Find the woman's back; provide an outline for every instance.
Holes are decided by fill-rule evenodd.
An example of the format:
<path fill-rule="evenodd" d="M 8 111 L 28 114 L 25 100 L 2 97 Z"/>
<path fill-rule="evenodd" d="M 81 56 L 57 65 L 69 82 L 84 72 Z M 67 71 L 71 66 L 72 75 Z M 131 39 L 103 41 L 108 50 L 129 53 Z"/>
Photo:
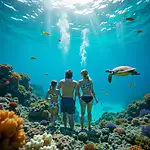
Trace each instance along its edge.
<path fill-rule="evenodd" d="M 81 88 L 83 97 L 85 95 L 92 95 L 92 80 L 84 79 L 83 79 L 79 81 L 79 85 Z"/>

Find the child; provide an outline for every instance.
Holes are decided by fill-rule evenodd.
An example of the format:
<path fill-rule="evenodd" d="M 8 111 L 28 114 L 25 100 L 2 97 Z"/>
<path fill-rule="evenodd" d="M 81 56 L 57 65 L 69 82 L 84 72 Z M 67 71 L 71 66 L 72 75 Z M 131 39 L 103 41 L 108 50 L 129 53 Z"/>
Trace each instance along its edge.
<path fill-rule="evenodd" d="M 46 101 L 48 102 L 49 99 L 50 101 L 50 110 L 52 121 L 52 126 L 54 126 L 54 124 L 58 115 L 59 105 L 58 101 L 58 97 L 60 94 L 59 90 L 57 88 L 56 90 L 57 82 L 56 80 L 52 80 L 51 82 L 50 89 L 48 89 L 48 91 L 46 95 Z M 51 98 L 48 98 L 49 97 Z"/>

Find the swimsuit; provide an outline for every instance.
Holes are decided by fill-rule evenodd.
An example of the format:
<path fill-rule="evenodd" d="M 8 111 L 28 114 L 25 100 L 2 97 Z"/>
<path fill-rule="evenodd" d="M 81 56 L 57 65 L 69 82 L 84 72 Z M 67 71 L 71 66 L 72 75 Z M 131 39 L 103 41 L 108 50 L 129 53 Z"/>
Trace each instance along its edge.
<path fill-rule="evenodd" d="M 61 105 L 61 112 L 63 113 L 74 114 L 75 112 L 75 102 L 73 98 L 69 97 L 63 97 L 61 100 L 60 107 Z"/>
<path fill-rule="evenodd" d="M 81 99 L 86 103 L 88 103 L 92 101 L 93 100 L 93 96 L 89 95 L 90 96 L 81 96 Z M 91 86 L 91 84 L 90 83 L 84 84 L 82 82 L 81 87 L 82 88 L 84 89 L 82 90 L 86 90 L 90 88 Z"/>
<path fill-rule="evenodd" d="M 54 108 L 58 107 L 58 104 L 60 103 L 56 102 L 51 102 L 50 107 Z"/>

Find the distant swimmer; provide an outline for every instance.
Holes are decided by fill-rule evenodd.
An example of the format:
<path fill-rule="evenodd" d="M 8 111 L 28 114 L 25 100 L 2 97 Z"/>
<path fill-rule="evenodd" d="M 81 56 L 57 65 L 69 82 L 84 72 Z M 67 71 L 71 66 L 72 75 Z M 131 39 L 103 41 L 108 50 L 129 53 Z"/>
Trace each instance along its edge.
<path fill-rule="evenodd" d="M 133 68 L 129 66 L 120 66 L 116 68 L 115 68 L 112 70 L 106 70 L 104 71 L 109 73 L 108 80 L 108 82 L 111 83 L 112 81 L 112 77 L 113 75 L 117 76 L 121 76 L 136 75 L 140 75 L 140 73 L 136 71 L 136 68 Z"/>
<path fill-rule="evenodd" d="M 33 56 L 29 59 L 32 60 L 36 60 L 36 57 Z"/>

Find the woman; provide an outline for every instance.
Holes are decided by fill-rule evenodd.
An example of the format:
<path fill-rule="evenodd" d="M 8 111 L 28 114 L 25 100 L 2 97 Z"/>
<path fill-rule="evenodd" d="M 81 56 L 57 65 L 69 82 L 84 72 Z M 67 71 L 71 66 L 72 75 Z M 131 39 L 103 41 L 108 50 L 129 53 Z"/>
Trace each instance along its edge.
<path fill-rule="evenodd" d="M 50 99 L 50 110 L 52 121 L 52 126 L 54 126 L 54 124 L 58 115 L 59 105 L 58 101 L 58 97 L 60 94 L 59 90 L 57 88 L 56 90 L 57 82 L 58 81 L 52 80 L 51 82 L 50 89 L 48 89 L 48 91 L 46 95 L 46 101 L 48 102 Z M 48 98 L 49 97 L 51 98 Z"/>
<path fill-rule="evenodd" d="M 93 96 L 96 101 L 98 104 L 98 99 L 97 99 L 95 94 L 94 91 L 93 87 L 93 83 L 89 76 L 88 77 L 88 72 L 86 70 L 82 70 L 81 72 L 81 76 L 84 78 L 78 82 L 78 89 L 79 91 L 81 87 L 82 93 L 82 94 L 81 98 L 79 94 L 80 99 L 81 113 L 80 121 L 81 123 L 81 130 L 83 130 L 84 120 L 85 110 L 87 105 L 88 121 L 88 128 L 90 131 L 91 127 L 92 114 L 91 114 L 93 102 Z"/>

